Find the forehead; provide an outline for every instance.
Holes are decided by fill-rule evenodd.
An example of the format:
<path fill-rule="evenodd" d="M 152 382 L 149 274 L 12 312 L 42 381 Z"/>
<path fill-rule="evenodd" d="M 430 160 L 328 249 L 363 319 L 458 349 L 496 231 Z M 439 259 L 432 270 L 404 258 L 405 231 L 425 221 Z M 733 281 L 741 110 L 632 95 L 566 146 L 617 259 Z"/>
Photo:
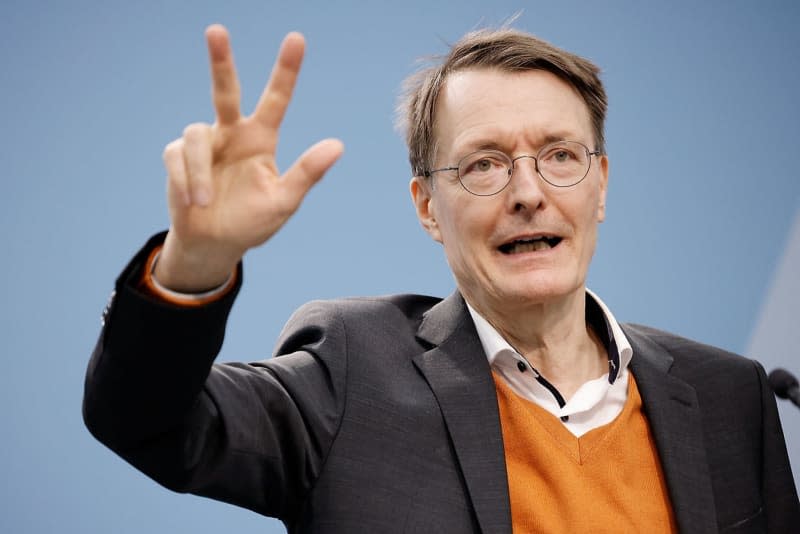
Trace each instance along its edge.
<path fill-rule="evenodd" d="M 486 145 L 497 145 L 510 151 L 536 147 L 555 139 L 567 139 L 580 141 L 591 147 L 593 143 L 590 117 L 587 105 L 573 86 L 548 71 L 536 70 L 509 72 L 491 69 L 457 71 L 449 76 L 438 98 L 435 129 L 439 155 L 444 157 Z"/>

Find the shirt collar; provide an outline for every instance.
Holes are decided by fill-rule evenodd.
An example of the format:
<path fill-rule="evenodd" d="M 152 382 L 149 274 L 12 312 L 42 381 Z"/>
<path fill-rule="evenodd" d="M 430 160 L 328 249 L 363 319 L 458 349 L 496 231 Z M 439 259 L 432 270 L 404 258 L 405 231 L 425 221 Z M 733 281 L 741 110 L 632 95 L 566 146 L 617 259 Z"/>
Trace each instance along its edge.
<path fill-rule="evenodd" d="M 586 292 L 586 320 L 601 340 L 609 356 L 609 369 L 608 380 L 612 385 L 623 369 L 627 368 L 632 356 L 632 349 L 630 344 L 615 318 L 603 301 L 587 287 Z M 501 353 L 508 351 L 517 359 L 524 362 L 522 357 L 499 333 L 490 323 L 466 302 L 488 361 L 491 366 Z"/>

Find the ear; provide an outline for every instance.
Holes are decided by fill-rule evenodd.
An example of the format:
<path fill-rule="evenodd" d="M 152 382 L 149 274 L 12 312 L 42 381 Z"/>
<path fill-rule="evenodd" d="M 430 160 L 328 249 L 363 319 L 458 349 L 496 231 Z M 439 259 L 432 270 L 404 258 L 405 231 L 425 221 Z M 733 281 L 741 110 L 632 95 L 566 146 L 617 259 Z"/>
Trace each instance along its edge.
<path fill-rule="evenodd" d="M 410 182 L 410 191 L 413 203 L 414 203 L 418 219 L 425 230 L 434 240 L 440 243 L 442 242 L 441 233 L 436 220 L 435 209 L 435 203 L 432 195 L 431 184 L 423 177 L 413 177 Z"/>
<path fill-rule="evenodd" d="M 602 223 L 605 219 L 606 209 L 606 199 L 608 182 L 609 166 L 609 161 L 606 155 L 599 156 L 600 170 L 599 195 L 598 199 L 597 216 L 597 221 Z"/>

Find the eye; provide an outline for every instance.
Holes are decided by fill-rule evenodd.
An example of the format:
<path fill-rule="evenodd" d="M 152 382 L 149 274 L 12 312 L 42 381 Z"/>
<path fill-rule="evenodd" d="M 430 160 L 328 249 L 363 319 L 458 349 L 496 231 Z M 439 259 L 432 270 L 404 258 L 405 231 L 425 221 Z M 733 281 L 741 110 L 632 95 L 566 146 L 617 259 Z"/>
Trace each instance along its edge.
<path fill-rule="evenodd" d="M 492 162 L 488 159 L 484 158 L 477 161 L 472 164 L 471 169 L 478 172 L 486 172 L 490 171 L 493 167 Z"/>
<path fill-rule="evenodd" d="M 504 159 L 503 155 L 483 152 L 480 152 L 466 157 L 462 162 L 460 168 L 461 176 L 472 175 L 491 174 L 495 173 L 499 170 L 504 171 L 510 164 Z"/>
<path fill-rule="evenodd" d="M 572 154 L 567 151 L 562 149 L 555 152 L 553 156 L 556 161 L 563 162 L 567 161 L 572 158 L 573 158 Z"/>
<path fill-rule="evenodd" d="M 556 147 L 546 153 L 542 158 L 545 161 L 555 164 L 561 164 L 573 162 L 577 159 L 575 153 L 563 147 Z"/>

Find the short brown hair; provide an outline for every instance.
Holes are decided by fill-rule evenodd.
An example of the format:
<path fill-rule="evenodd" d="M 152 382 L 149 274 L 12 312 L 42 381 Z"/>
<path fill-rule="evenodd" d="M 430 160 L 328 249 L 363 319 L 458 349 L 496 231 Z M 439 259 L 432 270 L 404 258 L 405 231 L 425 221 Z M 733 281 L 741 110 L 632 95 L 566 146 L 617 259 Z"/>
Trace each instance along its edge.
<path fill-rule="evenodd" d="M 431 169 L 435 159 L 436 143 L 434 130 L 437 99 L 449 75 L 455 72 L 477 68 L 493 68 L 509 72 L 532 70 L 543 70 L 551 72 L 575 88 L 586 104 L 589 112 L 596 144 L 595 149 L 605 154 L 604 124 L 607 107 L 607 97 L 599 75 L 600 69 L 588 60 L 554 46 L 530 34 L 517 30 L 505 28 L 501 29 L 484 29 L 468 33 L 452 46 L 448 55 L 438 58 L 438 63 L 407 77 L 398 107 L 398 127 L 405 135 L 413 176 L 422 176 Z"/>

